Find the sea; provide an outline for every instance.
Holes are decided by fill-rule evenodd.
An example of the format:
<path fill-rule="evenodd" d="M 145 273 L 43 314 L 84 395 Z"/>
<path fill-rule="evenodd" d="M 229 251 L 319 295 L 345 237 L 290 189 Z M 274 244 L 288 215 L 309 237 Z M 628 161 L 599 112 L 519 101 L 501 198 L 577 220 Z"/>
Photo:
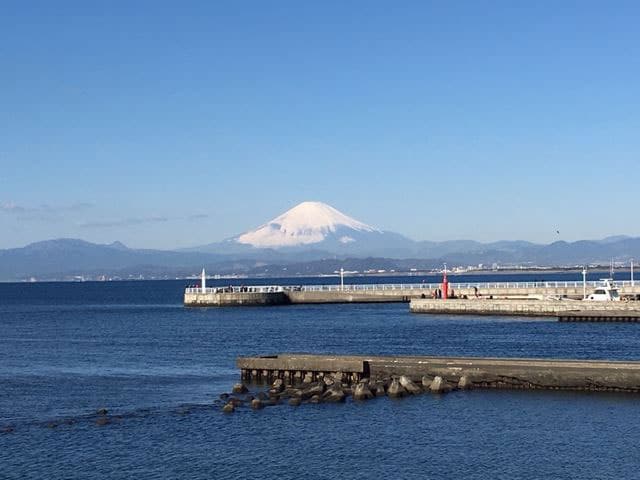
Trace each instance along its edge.
<path fill-rule="evenodd" d="M 375 479 L 640 479 L 640 397 L 632 394 L 544 391 L 472 390 L 439 395 L 428 394 L 395 400 L 385 398 L 340 404 L 304 404 L 296 409 L 285 404 L 254 411 L 241 407 L 232 414 L 222 414 L 220 396 L 240 380 L 234 363 L 237 356 L 289 352 L 353 354 L 430 355 L 640 360 L 640 324 L 560 323 L 551 318 L 450 316 L 410 314 L 407 304 L 298 305 L 273 307 L 185 308 L 182 304 L 183 290 L 189 280 L 62 283 L 0 283 L 0 479 Z M 581 280 L 579 273 L 532 275 L 453 277 L 451 281 Z M 349 279 L 356 282 L 436 282 L 435 277 Z M 295 279 L 268 280 L 280 284 L 337 283 L 337 278 Z M 98 409 L 108 409 L 110 424 L 100 425 Z M 266 282 L 262 280 L 241 280 L 246 285 Z M 228 286 L 229 279 L 210 283 Z"/>

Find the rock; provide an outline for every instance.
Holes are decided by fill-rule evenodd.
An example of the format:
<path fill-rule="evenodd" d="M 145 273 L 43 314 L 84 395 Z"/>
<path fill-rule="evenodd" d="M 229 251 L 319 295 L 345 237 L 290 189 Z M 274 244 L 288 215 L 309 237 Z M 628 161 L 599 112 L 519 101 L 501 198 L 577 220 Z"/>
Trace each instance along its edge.
<path fill-rule="evenodd" d="M 277 405 L 281 403 L 281 401 L 279 397 L 273 397 L 275 398 L 270 398 L 266 401 L 264 403 L 265 406 L 273 406 Z"/>
<path fill-rule="evenodd" d="M 322 380 L 325 386 L 331 386 L 335 384 L 335 381 L 333 377 L 329 376 L 325 376 Z"/>
<path fill-rule="evenodd" d="M 383 382 L 376 382 L 373 392 L 374 393 L 376 397 L 380 397 L 385 396 L 386 392 L 385 391 L 385 387 Z"/>
<path fill-rule="evenodd" d="M 405 395 L 406 394 L 406 390 L 400 384 L 397 378 L 393 378 L 387 390 L 387 395 L 393 398 L 399 398 Z"/>
<path fill-rule="evenodd" d="M 284 384 L 283 380 L 278 378 L 273 382 L 271 386 L 271 390 L 274 390 L 278 393 L 283 391 L 285 387 Z"/>
<path fill-rule="evenodd" d="M 296 397 L 301 398 L 303 394 L 303 393 L 302 389 L 296 388 L 287 388 L 282 392 L 280 396 L 283 398 L 289 398 Z"/>
<path fill-rule="evenodd" d="M 443 379 L 442 377 L 438 376 L 436 376 L 431 383 L 430 390 L 433 393 L 445 393 L 451 390 L 450 389 L 450 388 Z"/>
<path fill-rule="evenodd" d="M 302 401 L 300 397 L 293 397 L 289 399 L 288 403 L 290 406 L 294 406 L 296 407 L 301 405 Z"/>
<path fill-rule="evenodd" d="M 324 384 L 321 382 L 318 383 L 302 391 L 300 396 L 304 399 L 308 399 L 314 396 L 315 395 L 321 396 L 325 391 Z"/>
<path fill-rule="evenodd" d="M 219 395 L 219 397 L 221 400 L 225 400 L 229 398 L 230 396 L 231 395 L 227 393 L 223 393 Z"/>
<path fill-rule="evenodd" d="M 101 417 L 97 419 L 95 423 L 98 426 L 105 426 L 111 423 L 110 419 L 107 417 Z"/>
<path fill-rule="evenodd" d="M 472 387 L 471 383 L 468 378 L 468 377 L 463 375 L 463 376 L 460 377 L 458 384 L 458 388 L 461 389 L 468 389 Z"/>
<path fill-rule="evenodd" d="M 259 399 L 256 398 L 251 401 L 251 408 L 255 410 L 261 409 L 264 407 L 263 402 Z"/>
<path fill-rule="evenodd" d="M 303 383 L 308 384 L 313 382 L 313 375 L 311 372 L 307 372 L 304 376 L 303 380 L 302 381 Z"/>
<path fill-rule="evenodd" d="M 422 393 L 422 389 L 414 383 L 411 379 L 404 375 L 399 378 L 399 382 L 400 384 L 408 393 L 413 394 L 418 394 Z"/>
<path fill-rule="evenodd" d="M 421 381 L 422 385 L 422 387 L 426 390 L 430 389 L 431 384 L 433 380 L 432 378 L 427 376 L 423 376 Z"/>
<path fill-rule="evenodd" d="M 338 386 L 334 385 L 325 392 L 321 397 L 323 402 L 330 402 L 332 403 L 345 401 L 346 396 L 342 388 Z"/>
<path fill-rule="evenodd" d="M 370 399 L 374 397 L 373 393 L 370 390 L 367 383 L 362 382 L 357 384 L 353 393 L 353 399 L 359 401 L 366 400 Z"/>
<path fill-rule="evenodd" d="M 233 386 L 232 392 L 238 394 L 243 394 L 248 392 L 248 391 L 247 387 L 243 384 L 242 383 L 238 383 Z"/>
<path fill-rule="evenodd" d="M 259 392 L 257 396 L 257 398 L 263 401 L 267 400 L 270 397 L 264 392 Z"/>
<path fill-rule="evenodd" d="M 57 427 L 59 425 L 55 422 L 51 422 L 47 423 L 47 428 L 48 428 L 52 429 Z"/>
<path fill-rule="evenodd" d="M 98 415 L 106 415 L 108 414 L 108 410 L 105 408 L 101 408 L 96 411 L 97 416 Z"/>
<path fill-rule="evenodd" d="M 314 395 L 309 399 L 309 403 L 316 404 L 320 403 L 321 402 L 321 398 L 320 395 Z"/>
<path fill-rule="evenodd" d="M 235 406 L 232 404 L 234 403 L 228 403 L 224 405 L 222 409 L 222 412 L 227 413 L 233 413 L 235 410 Z"/>
<path fill-rule="evenodd" d="M 13 433 L 15 430 L 14 426 L 8 425 L 1 428 L 0 429 L 0 433 L 4 433 L 8 434 L 9 433 Z"/>
<path fill-rule="evenodd" d="M 271 398 L 277 398 L 280 396 L 281 392 L 275 389 L 270 389 L 268 392 L 268 397 Z"/>

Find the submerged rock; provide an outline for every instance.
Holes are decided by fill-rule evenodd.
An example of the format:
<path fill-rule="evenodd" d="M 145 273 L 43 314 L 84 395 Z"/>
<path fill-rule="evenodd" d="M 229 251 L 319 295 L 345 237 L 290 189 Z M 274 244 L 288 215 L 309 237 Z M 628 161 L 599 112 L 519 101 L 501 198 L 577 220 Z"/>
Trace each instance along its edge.
<path fill-rule="evenodd" d="M 98 426 L 105 426 L 111 423 L 110 419 L 107 417 L 101 417 L 97 419 L 95 423 Z"/>
<path fill-rule="evenodd" d="M 256 398 L 251 401 L 251 408 L 255 410 L 261 409 L 264 408 L 263 402 L 260 399 Z"/>
<path fill-rule="evenodd" d="M 106 415 L 108 414 L 108 410 L 107 409 L 103 407 L 104 408 L 99 408 L 96 412 L 97 415 Z"/>
<path fill-rule="evenodd" d="M 235 410 L 235 406 L 232 404 L 234 403 L 228 403 L 224 405 L 222 409 L 222 412 L 227 413 L 233 413 Z"/>
<path fill-rule="evenodd" d="M 247 387 L 243 384 L 242 383 L 238 383 L 233 386 L 232 392 L 238 394 L 243 394 L 248 392 L 248 391 Z"/>
<path fill-rule="evenodd" d="M 294 406 L 296 407 L 301 405 L 302 401 L 300 397 L 293 397 L 289 399 L 288 403 L 290 406 Z"/>
<path fill-rule="evenodd" d="M 281 401 L 279 397 L 272 397 L 274 398 L 269 398 L 269 399 L 263 402 L 264 406 L 273 406 L 277 405 L 281 403 Z"/>

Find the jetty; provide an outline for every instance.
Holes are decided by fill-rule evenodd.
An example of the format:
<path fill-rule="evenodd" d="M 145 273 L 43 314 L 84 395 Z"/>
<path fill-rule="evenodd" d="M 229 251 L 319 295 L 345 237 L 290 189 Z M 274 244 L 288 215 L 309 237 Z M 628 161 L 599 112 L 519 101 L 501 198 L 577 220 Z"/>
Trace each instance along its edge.
<path fill-rule="evenodd" d="M 383 385 L 386 392 L 399 379 L 406 385 L 417 386 L 423 390 L 437 390 L 446 391 L 457 388 L 527 389 L 640 392 L 640 361 L 577 360 L 520 358 L 486 358 L 464 357 L 411 356 L 324 355 L 284 353 L 270 356 L 238 357 L 236 364 L 240 370 L 243 383 L 272 383 L 277 381 L 281 386 L 312 384 L 331 378 L 331 382 L 339 382 L 344 387 L 365 383 L 369 385 Z"/>
<path fill-rule="evenodd" d="M 557 300 L 547 300 L 527 299 L 523 300 L 511 299 L 491 299 L 483 298 L 441 300 L 437 299 L 412 299 L 410 303 L 410 311 L 414 313 L 435 314 L 470 315 L 505 315 L 528 316 L 551 316 L 563 319 L 573 318 L 580 319 L 601 319 L 608 318 L 612 321 L 616 319 L 640 317 L 640 302 L 634 301 L 626 302 L 622 301 L 610 302 L 574 300 L 569 299 Z"/>
<path fill-rule="evenodd" d="M 207 287 L 204 278 L 200 286 L 186 287 L 184 294 L 184 305 L 194 307 L 256 305 L 256 306 L 298 304 L 408 302 L 431 299 L 436 291 L 442 287 L 442 283 L 386 284 L 283 285 Z M 484 300 L 521 300 L 527 302 L 549 298 L 582 299 L 584 295 L 599 286 L 601 282 L 570 282 L 486 282 L 448 283 L 449 296 L 457 299 Z M 626 298 L 640 299 L 640 284 L 628 281 L 616 282 L 621 296 Z"/>

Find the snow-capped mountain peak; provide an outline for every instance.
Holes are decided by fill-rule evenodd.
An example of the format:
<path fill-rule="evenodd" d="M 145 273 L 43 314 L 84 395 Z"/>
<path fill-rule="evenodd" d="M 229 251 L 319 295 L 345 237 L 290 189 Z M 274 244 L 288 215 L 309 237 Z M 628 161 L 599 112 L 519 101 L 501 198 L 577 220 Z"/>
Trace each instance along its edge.
<path fill-rule="evenodd" d="M 245 233 L 236 238 L 235 242 L 259 248 L 268 248 L 289 247 L 313 244 L 323 242 L 329 237 L 338 235 L 338 240 L 342 243 L 349 243 L 355 241 L 350 233 L 359 232 L 369 232 L 382 233 L 381 231 L 346 215 L 334 208 L 322 202 L 305 201 L 299 204 L 286 212 L 254 230 Z"/>

